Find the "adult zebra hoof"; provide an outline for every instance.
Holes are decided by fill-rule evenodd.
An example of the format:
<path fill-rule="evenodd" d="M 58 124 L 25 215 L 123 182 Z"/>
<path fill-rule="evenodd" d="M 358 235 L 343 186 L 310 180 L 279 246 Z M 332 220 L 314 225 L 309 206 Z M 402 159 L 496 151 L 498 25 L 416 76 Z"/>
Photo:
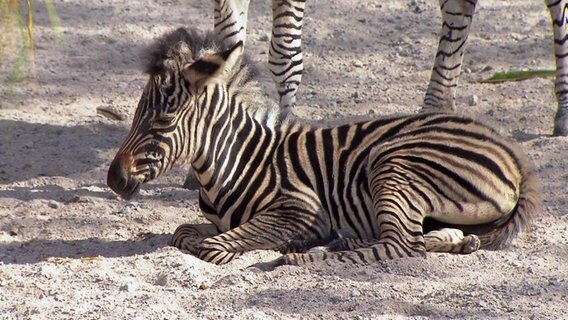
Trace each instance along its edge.
<path fill-rule="evenodd" d="M 555 117 L 554 127 L 553 134 L 555 136 L 568 136 L 568 106 L 566 107 L 560 107 Z"/>

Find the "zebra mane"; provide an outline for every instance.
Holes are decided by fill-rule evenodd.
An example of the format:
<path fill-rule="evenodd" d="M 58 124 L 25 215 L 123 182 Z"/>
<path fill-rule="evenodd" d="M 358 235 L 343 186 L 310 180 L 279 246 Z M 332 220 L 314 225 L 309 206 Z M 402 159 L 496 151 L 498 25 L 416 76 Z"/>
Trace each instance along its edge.
<path fill-rule="evenodd" d="M 158 74 L 170 69 L 175 69 L 193 61 L 199 58 L 205 48 L 210 49 L 217 48 L 217 43 L 213 34 L 209 33 L 202 35 L 194 30 L 188 30 L 184 28 L 178 28 L 177 30 L 165 34 L 156 40 L 148 47 L 143 51 L 144 63 L 144 72 L 150 74 Z"/>
<path fill-rule="evenodd" d="M 183 28 L 178 28 L 177 30 L 167 33 L 154 41 L 152 44 L 143 51 L 143 57 L 145 62 L 143 72 L 154 75 L 170 71 L 182 70 L 183 66 L 196 60 L 206 54 L 217 53 L 229 49 L 221 45 L 221 41 L 217 40 L 215 35 L 211 32 L 204 34 L 199 33 L 195 30 L 190 30 Z M 233 70 L 232 75 L 227 84 L 235 90 L 239 92 L 241 97 L 245 100 L 248 110 L 257 113 L 266 113 L 259 110 L 274 109 L 266 106 L 271 106 L 262 95 L 259 83 L 253 80 L 258 74 L 258 69 L 256 64 L 245 54 L 241 59 L 239 66 Z"/>

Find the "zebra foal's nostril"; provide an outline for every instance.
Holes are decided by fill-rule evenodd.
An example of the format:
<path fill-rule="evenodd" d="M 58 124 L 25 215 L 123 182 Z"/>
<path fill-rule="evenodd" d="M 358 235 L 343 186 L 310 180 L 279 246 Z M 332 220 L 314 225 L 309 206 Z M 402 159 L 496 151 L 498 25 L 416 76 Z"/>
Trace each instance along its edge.
<path fill-rule="evenodd" d="M 128 177 L 129 175 L 127 170 L 127 166 L 124 165 L 125 163 L 121 157 L 116 157 L 111 164 L 108 171 L 107 178 L 107 185 L 116 193 L 120 194 L 124 191 L 128 184 Z"/>

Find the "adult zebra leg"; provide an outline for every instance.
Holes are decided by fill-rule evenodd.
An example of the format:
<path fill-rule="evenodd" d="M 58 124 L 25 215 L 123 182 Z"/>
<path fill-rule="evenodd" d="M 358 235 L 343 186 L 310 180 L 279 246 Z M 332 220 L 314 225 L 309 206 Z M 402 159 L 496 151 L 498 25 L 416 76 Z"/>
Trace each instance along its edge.
<path fill-rule="evenodd" d="M 305 5 L 305 0 L 272 0 L 273 23 L 270 48 L 269 53 L 269 67 L 280 98 L 280 107 L 285 108 L 294 106 L 296 102 L 296 92 L 301 82 L 303 70 L 303 62 L 301 45 L 302 27 Z"/>
<path fill-rule="evenodd" d="M 442 31 L 429 84 L 425 95 L 424 102 L 423 111 L 450 112 L 454 111 L 454 89 L 458 83 L 466 43 L 475 10 L 477 0 L 440 0 L 440 6 L 443 20 Z"/>
<path fill-rule="evenodd" d="M 223 46 L 227 47 L 227 48 L 241 41 L 245 44 L 246 38 L 246 33 L 248 9 L 251 0 L 214 0 L 214 31 L 217 36 L 222 42 Z M 192 169 L 190 169 L 187 174 L 183 184 L 184 188 L 192 190 L 200 188 L 197 182 Z"/>
<path fill-rule="evenodd" d="M 554 39 L 554 49 L 556 61 L 556 72 L 555 91 L 558 103 L 558 109 L 555 117 L 553 135 L 560 136 L 568 136 L 568 42 L 568 28 L 567 23 L 568 5 L 568 1 L 564 0 L 546 0 L 546 4 L 549 10 L 551 16 Z"/>
<path fill-rule="evenodd" d="M 245 44 L 246 36 L 246 32 L 248 9 L 250 0 L 214 0 L 214 32 L 222 42 L 224 46 L 229 47 L 241 41 Z"/>

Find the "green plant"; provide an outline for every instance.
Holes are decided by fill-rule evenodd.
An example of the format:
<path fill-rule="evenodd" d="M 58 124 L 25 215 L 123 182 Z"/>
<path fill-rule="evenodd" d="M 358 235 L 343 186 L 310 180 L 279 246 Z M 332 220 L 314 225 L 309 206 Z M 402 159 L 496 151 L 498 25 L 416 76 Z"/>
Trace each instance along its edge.
<path fill-rule="evenodd" d="M 497 83 L 509 81 L 519 81 L 539 77 L 543 78 L 548 77 L 555 77 L 556 73 L 556 69 L 533 69 L 529 70 L 513 70 L 502 72 L 496 72 L 489 78 L 478 81 L 484 83 Z"/>
<path fill-rule="evenodd" d="M 9 70 L 7 79 L 10 83 L 22 81 L 26 78 L 26 74 L 30 74 L 33 78 L 35 75 L 35 54 L 34 27 L 34 0 L 0 0 L 0 66 L 7 64 L 6 69 Z M 45 0 L 45 7 L 52 27 L 54 28 L 57 42 L 61 40 L 60 25 L 60 21 L 52 1 L 50 0 Z"/>

